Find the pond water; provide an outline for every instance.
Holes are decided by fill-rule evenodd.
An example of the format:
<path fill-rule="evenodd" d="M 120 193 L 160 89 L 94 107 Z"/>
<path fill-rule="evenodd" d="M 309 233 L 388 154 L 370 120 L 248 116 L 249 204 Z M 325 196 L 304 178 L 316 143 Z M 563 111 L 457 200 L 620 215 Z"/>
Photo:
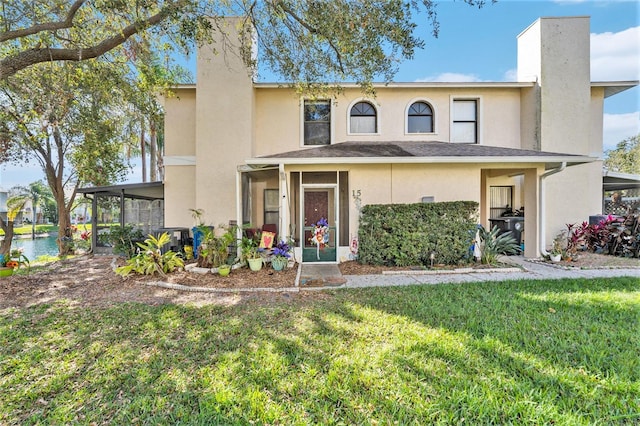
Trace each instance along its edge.
<path fill-rule="evenodd" d="M 30 238 L 14 238 L 12 242 L 12 249 L 24 248 L 24 255 L 31 261 L 35 260 L 38 257 L 44 255 L 58 255 L 58 248 L 56 244 L 56 236 L 49 236 L 47 237 L 40 237 L 33 240 Z"/>

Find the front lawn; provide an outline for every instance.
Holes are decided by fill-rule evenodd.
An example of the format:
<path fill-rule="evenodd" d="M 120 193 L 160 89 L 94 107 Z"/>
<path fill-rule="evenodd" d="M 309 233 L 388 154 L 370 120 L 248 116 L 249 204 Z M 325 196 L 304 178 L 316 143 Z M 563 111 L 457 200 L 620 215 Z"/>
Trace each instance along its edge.
<path fill-rule="evenodd" d="M 257 296 L 254 301 L 227 307 L 125 304 L 104 308 L 91 308 L 63 303 L 0 311 L 0 424 L 177 424 L 525 424 L 637 424 L 640 420 L 640 281 L 636 278 L 509 282 L 332 291 L 287 297 Z"/>

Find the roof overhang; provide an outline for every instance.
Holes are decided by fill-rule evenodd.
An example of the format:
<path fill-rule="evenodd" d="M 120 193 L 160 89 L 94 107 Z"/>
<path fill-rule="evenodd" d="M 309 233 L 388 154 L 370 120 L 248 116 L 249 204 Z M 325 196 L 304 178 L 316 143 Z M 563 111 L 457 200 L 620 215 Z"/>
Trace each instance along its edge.
<path fill-rule="evenodd" d="M 600 87 L 604 88 L 604 97 L 607 98 L 614 95 L 637 86 L 640 84 L 640 81 L 636 80 L 634 81 L 620 81 L 598 82 L 592 82 L 590 87 Z"/>
<path fill-rule="evenodd" d="M 526 81 L 522 82 L 386 82 L 375 82 L 371 84 L 374 89 L 391 88 L 404 88 L 408 89 L 429 88 L 514 88 L 525 88 L 532 87 L 536 84 L 535 81 Z M 257 82 L 253 84 L 256 89 L 265 88 L 269 89 L 278 88 L 287 88 L 292 87 L 293 83 L 289 82 Z M 337 87 L 345 89 L 350 89 L 355 88 L 360 89 L 362 86 L 356 83 L 342 82 L 325 83 L 326 88 Z"/>
<path fill-rule="evenodd" d="M 640 188 L 640 175 L 617 172 L 603 170 L 603 189 L 606 191 L 616 191 L 620 190 L 629 189 Z"/>
<path fill-rule="evenodd" d="M 246 160 L 246 164 L 253 167 L 281 164 L 285 165 L 332 164 L 447 164 L 544 164 L 547 169 L 554 168 L 565 162 L 567 166 L 589 163 L 599 159 L 595 157 L 538 151 L 465 144 L 461 144 L 442 142 L 345 142 L 326 146 L 312 148 L 253 158 Z"/>
<path fill-rule="evenodd" d="M 105 196 L 124 196 L 125 198 L 153 200 L 164 199 L 164 184 L 161 182 L 151 182 L 147 183 L 138 183 L 96 187 L 78 188 L 77 193 L 96 196 L 96 195 Z"/>

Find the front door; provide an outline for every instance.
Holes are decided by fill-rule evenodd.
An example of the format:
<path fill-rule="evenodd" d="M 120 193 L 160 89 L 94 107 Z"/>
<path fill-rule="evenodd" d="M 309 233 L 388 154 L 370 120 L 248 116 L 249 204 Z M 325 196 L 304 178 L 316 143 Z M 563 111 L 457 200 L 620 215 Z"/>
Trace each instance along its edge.
<path fill-rule="evenodd" d="M 313 188 L 303 188 L 303 234 L 302 238 L 303 242 L 303 262 L 336 262 L 336 209 L 335 188 L 321 188 L 315 187 Z"/>

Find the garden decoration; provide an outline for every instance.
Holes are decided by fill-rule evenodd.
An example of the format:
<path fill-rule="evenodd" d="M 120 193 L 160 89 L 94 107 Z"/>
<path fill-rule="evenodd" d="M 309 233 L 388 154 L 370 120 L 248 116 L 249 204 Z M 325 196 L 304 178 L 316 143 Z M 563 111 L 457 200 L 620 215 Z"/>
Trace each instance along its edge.
<path fill-rule="evenodd" d="M 322 218 L 316 223 L 311 226 L 313 227 L 311 240 L 316 246 L 317 255 L 317 259 L 320 260 L 320 249 L 323 249 L 329 241 L 329 227 L 327 219 Z"/>

